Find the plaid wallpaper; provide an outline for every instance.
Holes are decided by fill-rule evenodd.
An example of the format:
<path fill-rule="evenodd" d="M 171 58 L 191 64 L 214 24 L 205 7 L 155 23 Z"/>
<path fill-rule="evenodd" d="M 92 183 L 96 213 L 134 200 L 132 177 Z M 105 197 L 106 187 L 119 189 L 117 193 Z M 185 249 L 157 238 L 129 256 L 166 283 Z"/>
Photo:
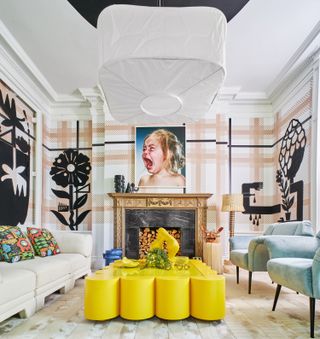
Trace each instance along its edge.
<path fill-rule="evenodd" d="M 293 191 L 302 181 L 303 192 L 298 192 L 302 200 L 303 219 L 310 219 L 310 191 L 311 93 L 311 81 L 288 95 L 274 117 L 256 118 L 240 117 L 231 119 L 219 113 L 213 118 L 186 125 L 186 173 L 187 185 L 186 192 L 191 193 L 204 192 L 214 194 L 209 200 L 207 228 L 211 229 L 219 226 L 228 227 L 229 214 L 221 211 L 222 194 L 243 192 L 246 196 L 249 207 L 244 213 L 236 213 L 235 233 L 262 232 L 265 225 L 286 218 L 279 184 L 276 174 L 280 167 L 279 154 L 289 126 L 294 118 L 303 128 L 306 141 L 302 161 L 298 165 L 294 178 L 284 177 L 290 184 L 297 183 L 292 186 Z M 63 199 L 58 198 L 51 190 L 59 189 L 49 173 L 56 158 L 67 149 L 77 149 L 90 158 L 91 170 L 89 177 L 90 190 L 86 204 L 78 211 L 91 210 L 79 227 L 79 230 L 92 230 L 97 247 L 101 249 L 113 248 L 113 218 L 112 199 L 108 197 L 108 192 L 114 192 L 114 175 L 123 174 L 127 182 L 134 182 L 135 153 L 135 127 L 117 124 L 113 121 L 105 121 L 103 116 L 93 116 L 92 121 L 73 122 L 49 120 L 43 126 L 43 225 L 67 229 L 68 227 L 60 223 L 51 210 L 56 210 Z M 289 191 L 289 199 L 294 197 L 290 212 L 292 221 L 297 218 L 298 193 Z M 293 148 L 289 152 L 292 161 L 298 163 Z M 227 239 L 222 235 L 222 239 L 227 249 Z M 299 140 L 294 137 L 290 142 Z M 67 216 L 69 212 L 61 212 Z"/>

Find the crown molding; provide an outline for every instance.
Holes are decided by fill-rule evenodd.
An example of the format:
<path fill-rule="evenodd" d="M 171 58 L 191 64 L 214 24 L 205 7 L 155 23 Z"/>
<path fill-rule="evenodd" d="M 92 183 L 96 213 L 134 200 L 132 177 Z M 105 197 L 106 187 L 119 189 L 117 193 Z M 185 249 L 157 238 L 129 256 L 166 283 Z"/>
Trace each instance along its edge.
<path fill-rule="evenodd" d="M 55 101 L 51 103 L 51 111 L 49 115 L 50 119 L 57 120 L 91 120 L 90 111 L 90 105 L 81 95 L 77 90 L 71 95 L 58 95 Z"/>
<path fill-rule="evenodd" d="M 279 96 L 284 92 L 285 92 L 288 86 L 289 85 L 297 80 L 301 74 L 306 72 L 312 65 L 315 59 L 319 57 L 320 49 L 320 20 L 307 37 L 285 65 L 271 85 L 268 87 L 267 94 L 271 101 L 273 102 L 277 101 Z"/>
<path fill-rule="evenodd" d="M 1 78 L 4 79 L 9 86 L 18 93 L 21 98 L 36 110 L 45 113 L 50 112 L 51 103 L 57 98 L 57 94 L 23 49 L 8 30 L 0 19 L 0 70 Z"/>
<path fill-rule="evenodd" d="M 217 99 L 213 104 L 211 109 L 210 114 L 220 113 L 230 117 L 262 117 L 262 116 L 266 117 L 273 116 L 272 103 L 264 92 L 241 92 L 241 87 L 223 87 L 219 92 Z"/>

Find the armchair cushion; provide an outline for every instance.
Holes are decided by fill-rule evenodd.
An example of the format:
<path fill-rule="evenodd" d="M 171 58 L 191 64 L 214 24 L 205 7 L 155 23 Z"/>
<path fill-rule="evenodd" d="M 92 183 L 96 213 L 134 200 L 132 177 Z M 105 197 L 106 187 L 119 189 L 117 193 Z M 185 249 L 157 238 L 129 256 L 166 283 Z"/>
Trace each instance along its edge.
<path fill-rule="evenodd" d="M 244 269 L 247 269 L 248 267 L 248 251 L 246 250 L 235 250 L 230 252 L 230 259 L 233 264 Z"/>
<path fill-rule="evenodd" d="M 313 296 L 312 283 L 312 264 L 313 260 L 304 258 L 275 258 L 277 259 L 272 259 L 268 262 L 267 267 L 270 278 L 278 284 L 284 286 L 308 296 Z"/>
<path fill-rule="evenodd" d="M 277 223 L 269 225 L 265 232 L 264 231 L 264 235 L 295 235 L 310 236 L 314 236 L 314 234 L 311 222 L 307 220 L 303 220 L 305 221 L 294 221 L 282 223 Z"/>
<path fill-rule="evenodd" d="M 261 237 L 257 237 L 250 242 L 248 250 L 248 267 L 249 271 L 253 272 L 256 271 L 266 271 L 267 269 L 267 262 L 269 259 L 269 254 L 264 242 L 268 237 L 274 237 L 272 236 L 259 236 Z"/>
<path fill-rule="evenodd" d="M 238 235 L 240 236 L 235 236 L 229 239 L 230 246 L 230 250 L 248 249 L 249 244 L 251 240 L 255 238 L 255 236 L 253 235 Z"/>
<path fill-rule="evenodd" d="M 268 250 L 270 258 L 292 257 L 305 258 L 312 259 L 320 245 L 320 239 L 314 237 L 296 236 L 270 236 L 265 239 L 264 243 Z"/>

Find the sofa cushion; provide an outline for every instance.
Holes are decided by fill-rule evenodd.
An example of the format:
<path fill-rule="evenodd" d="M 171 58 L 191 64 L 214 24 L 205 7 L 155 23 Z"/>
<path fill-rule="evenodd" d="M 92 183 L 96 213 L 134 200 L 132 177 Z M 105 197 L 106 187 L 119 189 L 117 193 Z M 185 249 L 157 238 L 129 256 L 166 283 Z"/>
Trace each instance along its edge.
<path fill-rule="evenodd" d="M 90 259 L 88 262 L 88 258 L 83 256 L 83 255 L 75 253 L 74 254 L 70 253 L 63 253 L 60 255 L 60 259 L 66 261 L 70 266 L 70 273 L 74 272 L 87 266 L 91 267 L 90 266 Z"/>
<path fill-rule="evenodd" d="M 19 227 L 15 226 L 0 226 L 0 249 L 3 262 L 4 261 L 11 263 L 23 260 L 26 260 L 34 258 L 34 253 L 31 245 L 27 238 L 23 234 Z"/>
<path fill-rule="evenodd" d="M 52 231 L 53 234 L 59 245 L 60 249 L 62 253 L 78 253 L 86 257 L 90 257 L 92 252 L 92 238 L 91 234 L 72 231 Z"/>
<path fill-rule="evenodd" d="M 27 235 L 35 251 L 36 255 L 38 255 L 42 257 L 48 256 L 55 255 L 60 253 L 60 249 L 57 242 L 52 234 L 49 230 L 43 228 L 43 229 L 31 227 L 27 227 Z"/>
<path fill-rule="evenodd" d="M 29 270 L 35 273 L 37 278 L 36 284 L 36 288 L 38 288 L 54 281 L 60 279 L 69 275 L 71 268 L 71 264 L 65 260 L 59 259 L 60 255 L 58 256 L 54 256 L 42 257 L 36 256 L 33 260 L 25 261 L 21 261 L 14 264 L 12 266 L 18 269 L 24 269 Z"/>
<path fill-rule="evenodd" d="M 1 277 L 0 300 L 0 306 L 12 300 L 20 297 L 35 290 L 36 282 L 36 275 L 29 270 L 22 269 L 18 269 L 14 268 L 16 264 L 12 264 L 1 262 L 0 265 Z"/>

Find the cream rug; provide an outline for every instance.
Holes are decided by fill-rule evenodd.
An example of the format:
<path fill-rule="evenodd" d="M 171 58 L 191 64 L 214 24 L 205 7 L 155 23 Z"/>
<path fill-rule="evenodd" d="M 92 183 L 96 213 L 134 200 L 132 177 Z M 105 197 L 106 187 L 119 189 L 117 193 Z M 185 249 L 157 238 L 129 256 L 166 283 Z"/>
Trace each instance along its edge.
<path fill-rule="evenodd" d="M 300 338 L 309 338 L 309 299 L 302 295 L 298 295 L 294 292 L 284 288 L 280 295 L 275 313 L 271 311 L 276 286 L 272 284 L 267 274 L 263 272 L 257 272 L 253 274 L 252 295 L 247 295 L 247 282 L 248 272 L 240 270 L 240 284 L 236 285 L 234 272 L 232 268 L 230 273 L 225 274 L 227 295 L 226 305 L 227 311 L 225 320 L 211 322 L 201 321 L 191 318 L 180 321 L 163 321 L 155 317 L 149 320 L 141 321 L 128 321 L 118 318 L 110 321 L 98 322 L 89 321 L 84 319 L 83 308 L 84 279 L 78 280 L 75 288 L 67 294 L 54 294 L 48 297 L 45 308 L 38 312 L 29 319 L 21 319 L 14 317 L 0 323 L 0 338 L 35 338 L 39 339 L 46 338 L 104 338 L 108 339 L 119 338 L 137 339 L 142 338 L 181 338 L 186 339 L 207 338 Z M 315 336 L 320 338 L 320 331 L 319 312 L 316 312 Z"/>

